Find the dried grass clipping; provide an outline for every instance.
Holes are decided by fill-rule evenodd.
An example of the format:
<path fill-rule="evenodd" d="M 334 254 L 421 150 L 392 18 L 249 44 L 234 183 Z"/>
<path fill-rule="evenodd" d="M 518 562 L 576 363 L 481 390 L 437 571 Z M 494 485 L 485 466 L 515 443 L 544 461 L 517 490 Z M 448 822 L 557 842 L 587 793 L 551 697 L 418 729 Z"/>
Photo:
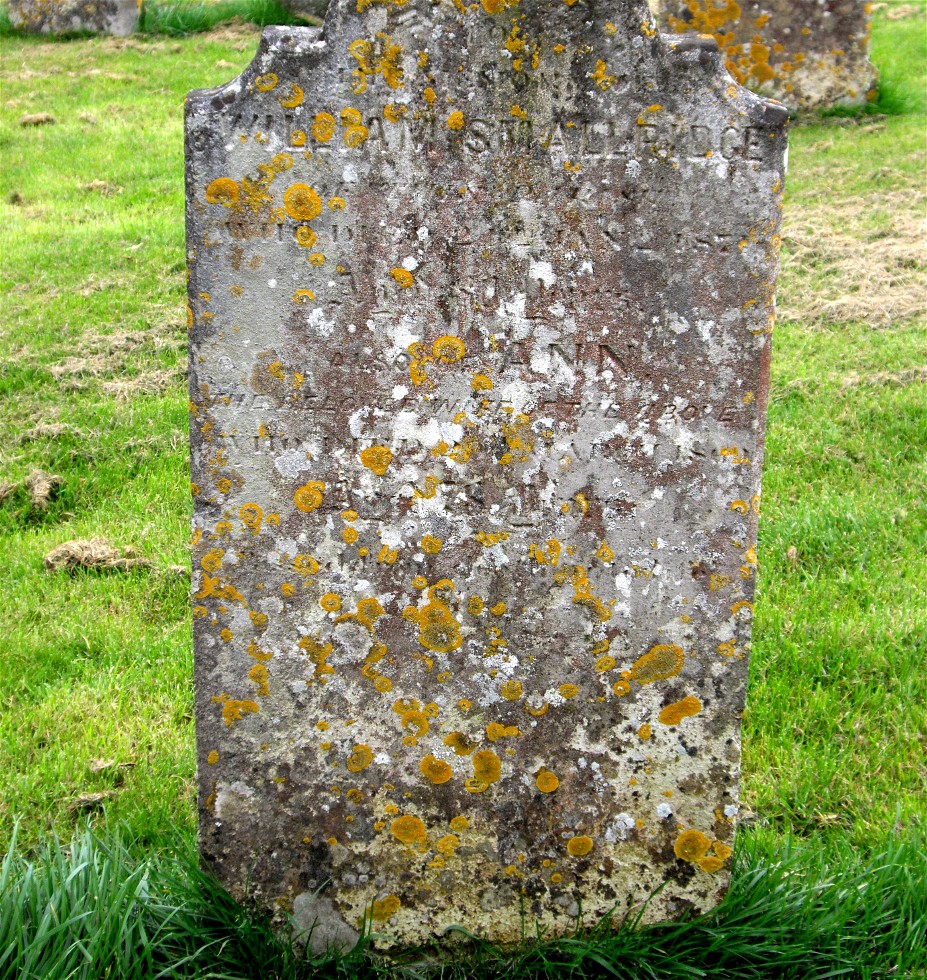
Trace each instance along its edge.
<path fill-rule="evenodd" d="M 785 209 L 782 236 L 785 247 L 781 259 L 778 303 L 780 319 L 816 327 L 847 321 L 864 322 L 878 328 L 927 317 L 927 194 L 914 187 L 876 194 L 860 194 L 851 199 L 820 201 L 808 204 L 795 202 Z"/>
<path fill-rule="evenodd" d="M 49 504 L 54 498 L 58 489 L 64 482 L 60 476 L 48 474 L 39 470 L 35 470 L 26 479 L 19 482 L 6 482 L 0 483 L 0 503 L 12 496 L 21 489 L 25 489 L 29 496 L 32 507 L 36 510 L 42 512 L 46 510 Z"/>
<path fill-rule="evenodd" d="M 152 568 L 151 562 L 137 556 L 136 550 L 128 546 L 120 549 L 111 545 L 103 538 L 89 540 L 72 540 L 58 546 L 45 556 L 44 563 L 46 570 L 51 571 L 65 570 L 71 572 L 80 569 L 88 569 L 100 571 L 126 571 L 136 568 Z"/>
<path fill-rule="evenodd" d="M 33 508 L 38 511 L 45 511 L 55 495 L 58 487 L 64 483 L 60 476 L 52 475 L 36 469 L 25 481 L 25 486 L 29 493 Z"/>

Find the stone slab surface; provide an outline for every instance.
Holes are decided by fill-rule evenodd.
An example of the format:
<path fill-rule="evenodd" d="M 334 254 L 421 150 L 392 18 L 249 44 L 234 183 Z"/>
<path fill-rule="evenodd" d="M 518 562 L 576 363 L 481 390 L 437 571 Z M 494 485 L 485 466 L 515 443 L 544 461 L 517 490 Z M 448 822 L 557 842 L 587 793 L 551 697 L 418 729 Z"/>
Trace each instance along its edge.
<path fill-rule="evenodd" d="M 698 32 L 714 37 L 724 53 L 728 69 L 738 81 L 797 110 L 815 109 L 841 105 L 859 105 L 876 96 L 877 73 L 869 58 L 872 3 L 861 0 L 685 0 L 652 0 L 652 6 L 662 30 L 674 33 Z"/>
<path fill-rule="evenodd" d="M 755 547 L 785 152 L 786 110 L 734 85 L 712 40 L 661 38 L 643 0 L 598 6 L 549 0 L 454 2 L 339 0 L 319 30 L 268 28 L 252 66 L 224 88 L 189 95 L 186 120 L 196 699 L 202 855 L 231 890 L 316 927 L 312 943 L 351 945 L 367 916 L 384 948 L 430 942 L 455 923 L 492 940 L 515 941 L 537 922 L 553 936 L 609 914 L 617 921 L 647 900 L 646 922 L 710 909 L 726 891 L 737 808 L 740 743 L 755 575 Z"/>
<path fill-rule="evenodd" d="M 118 36 L 128 36 L 136 31 L 141 11 L 141 0 L 9 0 L 9 11 L 12 24 L 16 29 L 33 33 L 62 34 L 88 32 Z"/>

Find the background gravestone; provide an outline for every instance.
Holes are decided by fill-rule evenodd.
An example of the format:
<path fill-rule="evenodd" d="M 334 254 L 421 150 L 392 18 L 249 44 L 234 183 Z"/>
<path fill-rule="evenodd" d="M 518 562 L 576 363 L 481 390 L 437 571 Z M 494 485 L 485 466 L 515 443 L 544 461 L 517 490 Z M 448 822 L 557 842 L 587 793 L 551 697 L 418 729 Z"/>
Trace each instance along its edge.
<path fill-rule="evenodd" d="M 11 22 L 16 29 L 34 33 L 64 34 L 82 32 L 128 36 L 137 29 L 141 11 L 141 0 L 9 0 L 9 10 Z"/>
<path fill-rule="evenodd" d="M 662 30 L 675 33 L 696 32 L 713 36 L 722 49 L 729 72 L 741 83 L 781 101 L 793 109 L 811 109 L 842 105 L 859 105 L 876 96 L 877 73 L 869 59 L 872 4 L 863 0 L 677 0 L 652 0 L 652 7 Z"/>
<path fill-rule="evenodd" d="M 201 852 L 230 889 L 317 926 L 312 942 L 351 944 L 367 915 L 387 945 L 426 942 L 454 922 L 494 940 L 518 940 L 525 916 L 555 935 L 611 912 L 618 920 L 663 886 L 644 913 L 648 921 L 709 909 L 726 889 L 735 821 L 783 171 L 786 111 L 734 85 L 712 40 L 660 38 L 642 0 L 600 7 L 539 0 L 461 4 L 387 0 L 339 0 L 322 30 L 268 28 L 253 64 L 230 85 L 189 95 L 186 126 L 194 524 L 194 606 Z"/>

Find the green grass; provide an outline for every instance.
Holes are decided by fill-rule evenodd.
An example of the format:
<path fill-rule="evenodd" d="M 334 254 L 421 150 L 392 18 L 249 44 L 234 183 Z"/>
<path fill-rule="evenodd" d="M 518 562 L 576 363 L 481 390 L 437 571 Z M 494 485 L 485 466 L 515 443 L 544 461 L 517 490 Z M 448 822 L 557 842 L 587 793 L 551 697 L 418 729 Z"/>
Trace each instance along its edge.
<path fill-rule="evenodd" d="M 300 978 L 427 976 L 450 978 L 576 978 L 609 976 L 631 980 L 663 980 L 730 977 L 811 980 L 838 977 L 878 978 L 923 976 L 927 966 L 927 851 L 923 837 L 888 844 L 887 849 L 862 862 L 848 846 L 795 849 L 765 835 L 753 835 L 739 848 L 732 890 L 714 913 L 696 921 L 638 930 L 631 921 L 617 932 L 578 923 L 574 934 L 553 942 L 528 934 L 521 948 L 505 951 L 458 936 L 457 955 L 451 964 L 435 965 L 429 950 L 412 951 L 391 965 L 370 955 L 365 940 L 347 957 L 331 957 L 295 948 L 259 917 L 248 915 L 197 867 L 190 848 L 176 858 L 141 857 L 117 835 L 107 834 L 105 842 L 86 830 L 64 848 L 53 838 L 32 861 L 11 849 L 0 869 L 0 975 L 29 980 L 114 976 L 127 980 L 166 976 L 296 980 Z"/>
<path fill-rule="evenodd" d="M 19 820 L 17 852 L 6 864 L 5 884 L 1 926 L 32 937 L 52 903 L 61 923 L 64 905 L 48 896 L 82 862 L 114 863 L 103 893 L 89 869 L 74 879 L 74 915 L 90 895 L 122 896 L 100 906 L 99 942 L 115 956 L 123 907 L 137 907 L 124 955 L 177 956 L 208 940 L 225 975 L 309 976 L 262 924 L 216 897 L 190 867 L 195 825 L 189 584 L 170 569 L 187 563 L 190 508 L 186 433 L 182 107 L 187 90 L 224 83 L 245 66 L 256 48 L 257 30 L 240 25 L 179 38 L 208 24 L 193 7 L 166 12 L 154 6 L 146 37 L 60 42 L 6 35 L 0 39 L 0 216 L 5 238 L 0 260 L 0 482 L 20 483 L 36 468 L 62 477 L 63 486 L 46 511 L 37 511 L 22 488 L 0 503 L 0 840 L 5 848 Z M 592 935 L 524 951 L 508 965 L 482 950 L 472 976 L 601 976 L 603 956 L 617 976 L 827 976 L 900 976 L 923 976 L 927 760 L 927 393 L 924 258 L 915 238 L 925 204 L 927 54 L 921 14 L 892 21 L 878 13 L 873 49 L 896 114 L 822 119 L 793 128 L 759 547 L 760 573 L 744 746 L 743 801 L 755 822 L 740 834 L 733 894 L 715 917 L 697 925 L 607 937 Z M 47 573 L 42 557 L 66 539 L 99 537 L 136 548 L 155 568 L 123 574 Z M 65 840 L 88 819 L 96 828 L 122 824 L 131 848 L 84 839 L 66 853 L 45 843 L 51 831 Z M 247 970 L 246 944 L 266 944 L 277 973 Z M 37 943 L 79 957 L 74 924 Z M 19 119 L 48 112 L 57 122 L 27 129 Z M 29 907 L 32 925 L 9 924 Z M 203 904 L 223 910 L 206 922 Z"/>

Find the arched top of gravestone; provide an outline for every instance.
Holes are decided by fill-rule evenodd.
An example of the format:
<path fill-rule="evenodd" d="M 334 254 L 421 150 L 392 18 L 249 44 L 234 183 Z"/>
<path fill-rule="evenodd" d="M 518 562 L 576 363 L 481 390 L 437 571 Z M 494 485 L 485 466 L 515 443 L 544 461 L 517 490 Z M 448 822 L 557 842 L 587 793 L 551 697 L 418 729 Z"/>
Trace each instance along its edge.
<path fill-rule="evenodd" d="M 216 89 L 192 92 L 187 102 L 190 117 L 225 110 L 245 100 L 253 100 L 257 112 L 297 111 L 321 92 L 334 110 L 359 112 L 361 129 L 371 112 L 391 122 L 431 124 L 431 137 L 442 135 L 463 148 L 493 144 L 483 130 L 492 119 L 509 131 L 530 132 L 541 146 L 566 115 L 589 122 L 625 113 L 638 101 L 647 125 L 659 111 L 667 118 L 699 116 L 711 127 L 714 115 L 735 113 L 730 125 L 779 127 L 785 122 L 786 109 L 739 86 L 728 73 L 716 42 L 709 35 L 661 36 L 645 0 L 614 0 L 606 5 L 582 0 L 490 0 L 467 4 L 460 0 L 336 0 L 329 6 L 323 27 L 266 27 L 256 57 L 238 78 Z M 350 135 L 361 147 L 366 140 L 359 131 Z M 336 137 L 345 120 L 333 116 Z M 336 107 L 339 93 L 349 104 Z"/>

